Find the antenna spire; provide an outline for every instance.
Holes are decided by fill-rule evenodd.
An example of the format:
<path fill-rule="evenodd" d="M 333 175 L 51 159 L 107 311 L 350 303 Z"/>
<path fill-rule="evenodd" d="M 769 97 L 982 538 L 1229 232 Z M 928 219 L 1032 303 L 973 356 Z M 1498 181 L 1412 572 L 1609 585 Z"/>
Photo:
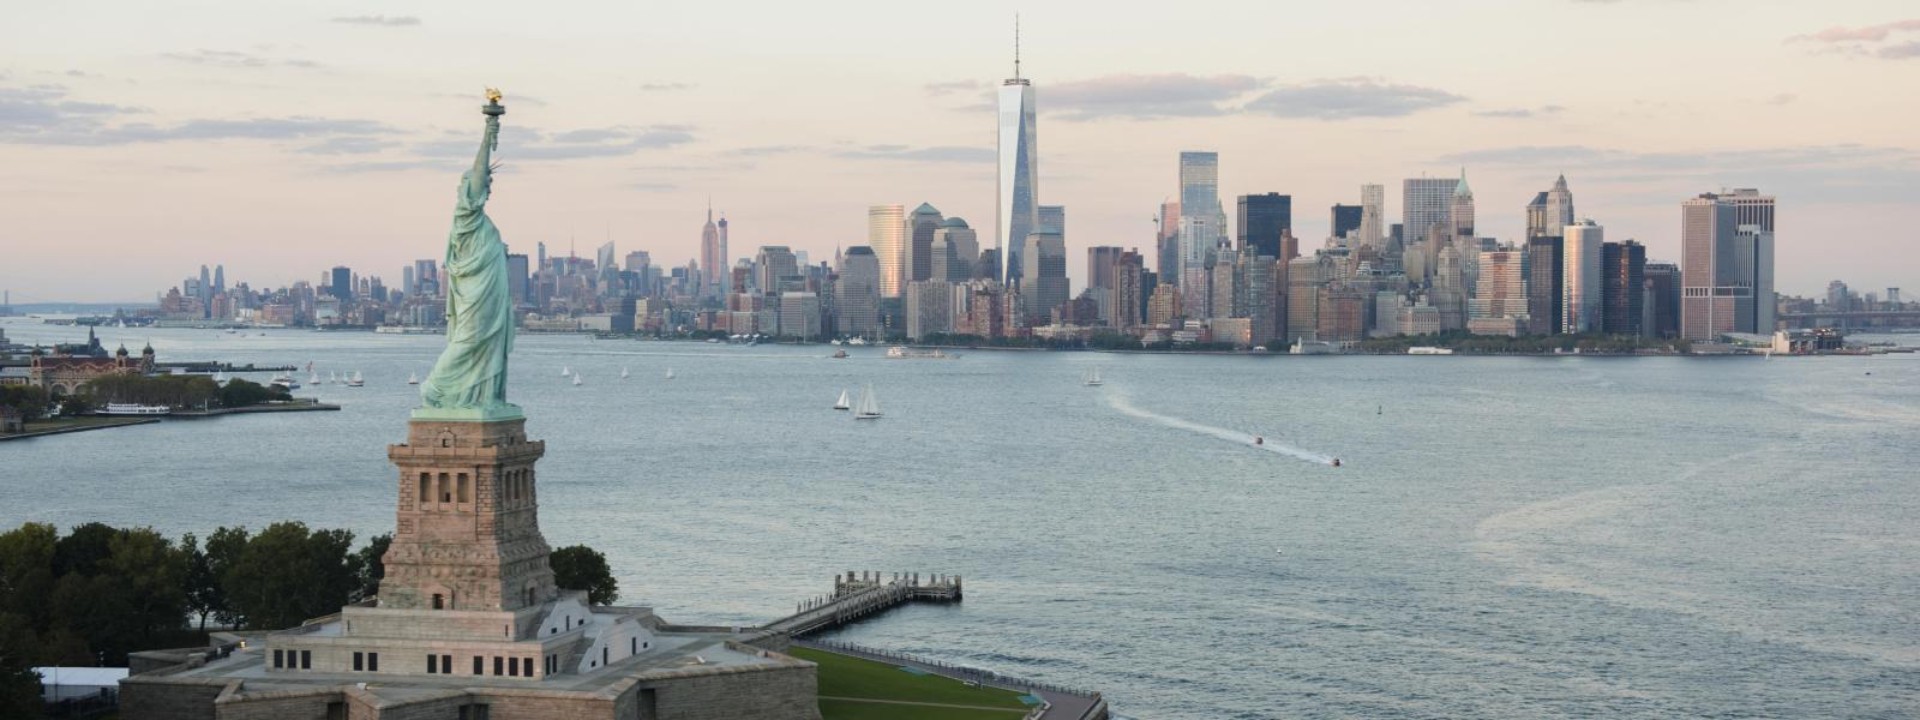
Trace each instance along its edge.
<path fill-rule="evenodd" d="M 1016 12 L 1015 21 L 1014 58 L 1014 79 L 1021 79 L 1020 66 L 1020 35 L 1019 16 Z"/>

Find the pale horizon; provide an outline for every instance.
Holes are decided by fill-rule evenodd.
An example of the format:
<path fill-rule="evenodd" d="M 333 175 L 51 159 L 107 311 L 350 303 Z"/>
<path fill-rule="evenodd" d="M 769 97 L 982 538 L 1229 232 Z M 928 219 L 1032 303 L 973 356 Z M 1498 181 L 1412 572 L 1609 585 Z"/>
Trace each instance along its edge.
<path fill-rule="evenodd" d="M 1400 220 L 1402 178 L 1467 174 L 1476 197 L 1479 235 L 1514 241 L 1524 235 L 1524 204 L 1565 172 L 1580 215 L 1605 225 L 1608 240 L 1639 239 L 1651 260 L 1678 261 L 1679 203 L 1702 192 L 1749 186 L 1778 197 L 1777 287 L 1784 295 L 1819 296 L 1837 278 L 1861 293 L 1920 286 L 1920 256 L 1908 247 L 1920 159 L 1910 122 L 1920 115 L 1920 84 L 1920 16 L 1910 4 L 1873 0 L 1773 7 L 1707 0 L 1510 0 L 1440 4 L 1383 2 L 1327 8 L 1194 2 L 1175 12 L 1121 14 L 1099 2 L 979 3 L 955 12 L 910 13 L 883 3 L 553 7 L 500 3 L 214 3 L 183 9 L 124 3 L 16 7 L 0 60 L 0 281 L 16 302 L 146 302 L 205 265 L 225 264 L 227 281 L 278 288 L 340 264 L 398 287 L 402 265 L 442 253 L 459 174 L 479 140 L 481 89 L 497 85 L 507 96 L 492 214 L 513 252 L 591 252 L 611 237 L 620 255 L 645 249 L 658 265 L 679 266 L 696 256 L 708 199 L 730 219 L 733 256 L 780 244 L 828 261 L 836 248 L 865 244 L 867 206 L 926 202 L 969 221 L 992 247 L 994 127 L 990 93 L 1012 70 L 1012 16 L 1021 13 L 1023 76 L 1033 80 L 1039 112 L 1039 202 L 1066 206 L 1069 271 L 1081 289 L 1087 246 L 1151 247 L 1157 206 L 1174 195 L 1180 150 L 1218 151 L 1223 205 L 1244 194 L 1289 193 L 1303 251 L 1322 246 L 1331 204 L 1357 204 L 1362 183 L 1387 186 L 1387 222 Z"/>

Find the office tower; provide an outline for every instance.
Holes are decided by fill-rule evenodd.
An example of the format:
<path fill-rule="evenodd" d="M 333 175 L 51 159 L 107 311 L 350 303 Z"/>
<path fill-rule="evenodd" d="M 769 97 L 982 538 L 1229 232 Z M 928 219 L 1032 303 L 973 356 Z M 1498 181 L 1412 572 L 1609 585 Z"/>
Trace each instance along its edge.
<path fill-rule="evenodd" d="M 820 301 L 816 293 L 798 290 L 787 290 L 780 293 L 778 300 L 778 310 L 779 336 L 799 338 L 804 341 L 818 338 L 821 333 L 821 322 Z"/>
<path fill-rule="evenodd" d="M 1547 206 L 1548 192 L 1543 191 L 1536 194 L 1526 207 L 1525 213 L 1527 226 L 1526 234 L 1527 238 L 1552 236 L 1559 231 L 1547 227 Z"/>
<path fill-rule="evenodd" d="M 415 291 L 422 296 L 427 297 L 437 296 L 441 294 L 437 261 L 432 259 L 421 259 L 414 262 L 414 275 Z"/>
<path fill-rule="evenodd" d="M 329 294 L 343 301 L 351 300 L 353 296 L 352 274 L 349 268 L 342 266 L 337 266 L 331 269 L 331 280 L 329 284 Z M 202 272 L 203 276 L 206 275 L 206 269 L 203 265 Z"/>
<path fill-rule="evenodd" d="M 1062 235 L 1050 232 L 1030 233 L 1021 254 L 1033 272 L 1021 279 L 1019 288 L 1029 325 L 1047 324 L 1053 311 L 1065 303 L 1071 297 L 1066 271 L 1066 251 Z"/>
<path fill-rule="evenodd" d="M 1545 235 L 1559 235 L 1562 227 L 1575 224 L 1574 200 L 1563 174 L 1558 176 L 1552 188 L 1548 191 L 1543 212 L 1543 219 L 1546 230 Z"/>
<path fill-rule="evenodd" d="M 717 244 L 718 250 L 717 254 L 718 266 L 720 268 L 718 292 L 723 295 L 732 291 L 731 274 L 730 269 L 731 263 L 729 251 L 729 222 L 723 212 L 717 223 Z"/>
<path fill-rule="evenodd" d="M 898 298 L 902 296 L 908 278 L 905 215 L 905 208 L 901 205 L 876 205 L 869 208 L 868 244 L 880 264 L 880 290 L 882 298 Z"/>
<path fill-rule="evenodd" d="M 1206 301 L 1205 312 L 1199 314 L 1206 318 L 1226 318 L 1241 317 L 1236 313 L 1235 300 L 1239 278 L 1236 269 L 1240 253 L 1224 247 L 1214 254 L 1211 264 L 1207 268 L 1209 293 Z"/>
<path fill-rule="evenodd" d="M 1455 191 L 1459 185 L 1456 180 L 1440 178 L 1411 178 L 1403 181 L 1403 240 L 1408 243 L 1428 238 L 1435 226 L 1441 227 L 1442 236 L 1450 236 L 1452 231 L 1449 215 Z M 1437 258 L 1438 246 L 1428 249 L 1428 258 L 1430 262 Z"/>
<path fill-rule="evenodd" d="M 932 334 L 952 332 L 952 308 L 953 286 L 948 282 L 923 280 L 910 283 L 906 295 L 906 332 L 910 340 L 919 341 Z"/>
<path fill-rule="evenodd" d="M 1235 250 L 1278 258 L 1281 254 L 1281 237 L 1291 231 L 1291 196 L 1270 192 L 1264 194 L 1239 196 L 1237 200 L 1236 226 L 1238 235 Z"/>
<path fill-rule="evenodd" d="M 1564 230 L 1562 303 L 1563 313 L 1561 332 L 1571 334 L 1594 332 L 1601 330 L 1603 299 L 1601 253 L 1604 230 L 1591 220 L 1584 220 L 1577 224 L 1566 226 Z"/>
<path fill-rule="evenodd" d="M 1039 205 L 1036 214 L 1036 231 L 1054 232 L 1064 237 L 1066 233 L 1065 222 L 1065 206 L 1053 205 Z"/>
<path fill-rule="evenodd" d="M 908 241 L 907 278 L 909 282 L 929 279 L 932 275 L 934 242 L 934 237 L 944 219 L 940 212 L 928 203 L 922 203 L 908 217 L 907 223 L 909 237 Z"/>
<path fill-rule="evenodd" d="M 212 280 L 209 267 L 205 265 L 200 265 L 199 278 L 197 287 L 199 291 L 198 295 L 203 303 L 211 299 L 213 292 Z"/>
<path fill-rule="evenodd" d="M 605 295 L 618 286 L 618 269 L 615 245 L 611 240 L 598 247 L 596 251 L 596 276 L 601 294 Z"/>
<path fill-rule="evenodd" d="M 951 217 L 943 220 L 934 235 L 932 258 L 934 264 L 929 279 L 944 280 L 948 282 L 961 282 L 974 276 L 974 265 L 980 252 L 976 231 L 970 228 L 963 218 Z"/>
<path fill-rule="evenodd" d="M 226 292 L 226 282 L 224 274 L 224 265 L 220 264 L 215 266 L 213 273 L 212 286 L 212 293 L 219 294 Z"/>
<path fill-rule="evenodd" d="M 1292 259 L 1287 264 L 1286 341 L 1289 345 L 1300 340 L 1314 341 L 1320 339 L 1317 334 L 1320 314 L 1321 291 L 1332 276 L 1331 258 L 1323 254 Z"/>
<path fill-rule="evenodd" d="M 1379 250 L 1387 242 L 1386 229 L 1384 217 L 1384 186 L 1376 184 L 1363 184 L 1361 188 L 1361 204 L 1362 212 L 1360 228 L 1360 244 L 1364 247 L 1372 247 Z"/>
<path fill-rule="evenodd" d="M 1180 291 L 1173 285 L 1159 284 L 1152 292 L 1148 301 L 1147 324 L 1157 327 L 1167 327 L 1176 319 L 1184 316 L 1181 304 Z"/>
<path fill-rule="evenodd" d="M 1004 277 L 1004 272 L 1000 249 L 994 248 L 986 248 L 981 251 L 973 269 L 972 278 L 999 282 L 999 278 Z"/>
<path fill-rule="evenodd" d="M 1432 286 L 1429 292 L 1430 304 L 1438 309 L 1442 331 L 1465 329 L 1467 317 L 1466 296 L 1466 280 L 1460 246 L 1453 243 L 1446 243 L 1436 255 Z"/>
<path fill-rule="evenodd" d="M 756 277 L 757 284 L 762 294 L 777 294 L 793 291 L 804 290 L 804 283 L 799 282 L 802 278 L 797 258 L 788 246 L 762 246 L 755 257 Z M 791 287 L 797 282 L 801 287 Z"/>
<path fill-rule="evenodd" d="M 411 298 L 415 292 L 415 286 L 414 267 L 410 265 L 403 267 L 403 284 L 402 291 L 405 296 Z"/>
<path fill-rule="evenodd" d="M 1601 249 L 1601 263 L 1603 278 L 1601 331 L 1610 335 L 1642 336 L 1643 332 L 1643 319 L 1645 307 L 1645 247 L 1631 239 L 1620 243 L 1604 242 Z"/>
<path fill-rule="evenodd" d="M 866 335 L 879 331 L 880 266 L 876 255 L 870 247 L 855 246 L 847 249 L 841 260 L 838 280 L 834 283 L 835 306 L 839 313 L 839 332 L 848 335 Z"/>
<path fill-rule="evenodd" d="M 1516 336 L 1522 331 L 1521 320 L 1527 317 L 1528 305 L 1526 286 L 1524 252 L 1509 245 L 1479 253 L 1479 269 L 1474 296 L 1469 302 L 1468 330 L 1474 334 Z"/>
<path fill-rule="evenodd" d="M 1005 268 L 1004 281 L 1011 285 L 1020 272 L 1018 250 L 1035 228 L 1038 218 L 1036 111 L 1033 86 L 1020 75 L 1018 29 L 1016 24 L 1014 76 L 1002 82 L 998 98 L 997 143 L 997 187 L 995 247 Z M 889 297 L 898 296 L 897 288 Z"/>
<path fill-rule="evenodd" d="M 544 242 L 537 242 L 537 264 L 534 271 L 544 270 L 548 265 L 548 259 L 546 246 Z"/>
<path fill-rule="evenodd" d="M 1683 203 L 1682 336 L 1692 341 L 1713 340 L 1726 333 L 1771 333 L 1775 327 L 1775 299 L 1773 291 L 1773 227 L 1774 199 L 1751 189 L 1739 189 L 1723 194 L 1708 193 Z"/>
<path fill-rule="evenodd" d="M 706 219 L 701 231 L 701 242 L 698 262 L 702 272 L 702 283 L 704 295 L 720 296 L 730 273 L 730 264 L 721 250 L 718 226 L 715 221 L 713 210 L 709 203 Z"/>
<path fill-rule="evenodd" d="M 528 258 L 525 254 L 510 253 L 506 256 L 507 262 L 507 277 L 509 297 L 517 304 L 525 304 L 529 303 L 528 288 L 529 275 Z"/>
<path fill-rule="evenodd" d="M 1564 255 L 1564 240 L 1560 235 L 1535 237 L 1528 239 L 1526 263 L 1529 325 L 1527 332 L 1534 335 L 1558 334 L 1561 330 L 1563 313 Z"/>
<path fill-rule="evenodd" d="M 1116 266 L 1126 252 L 1122 248 L 1117 246 L 1096 246 L 1087 248 L 1087 287 L 1092 290 L 1106 290 L 1114 287 L 1114 275 Z"/>
<path fill-rule="evenodd" d="M 1141 324 L 1143 307 L 1142 281 L 1145 270 L 1144 259 L 1137 250 L 1127 250 L 1120 253 L 1112 264 L 1111 283 L 1108 287 L 1109 294 L 1107 323 L 1111 327 L 1124 330 Z"/>
<path fill-rule="evenodd" d="M 1180 212 L 1178 228 L 1181 236 L 1180 275 L 1184 283 L 1193 270 L 1203 266 L 1208 255 L 1220 246 L 1219 239 L 1224 237 L 1224 212 L 1218 199 L 1218 153 L 1187 151 L 1179 154 Z"/>
<path fill-rule="evenodd" d="M 1362 246 L 1367 244 L 1358 237 L 1364 222 L 1365 208 L 1361 205 L 1350 205 L 1334 204 L 1331 209 L 1331 218 L 1332 238 L 1345 238 L 1351 233 L 1355 234 L 1354 246 Z"/>
<path fill-rule="evenodd" d="M 1178 285 L 1177 275 L 1180 264 L 1179 232 L 1180 203 L 1176 202 L 1163 202 L 1156 220 L 1157 229 L 1155 248 L 1156 269 L 1159 276 L 1169 278 L 1168 285 Z"/>
<path fill-rule="evenodd" d="M 1647 263 L 1642 273 L 1646 294 L 1643 333 L 1647 337 L 1666 338 L 1678 336 L 1680 327 L 1681 287 L 1681 273 L 1678 265 L 1671 263 Z"/>
<path fill-rule="evenodd" d="M 1279 272 L 1280 265 L 1273 256 L 1242 251 L 1237 258 L 1234 306 L 1234 316 L 1248 318 L 1249 332 L 1247 346 L 1263 346 L 1275 340 L 1282 327 Z"/>
<path fill-rule="evenodd" d="M 1468 184 L 1464 169 L 1454 190 L 1449 211 L 1452 239 L 1471 239 L 1475 237 L 1475 217 L 1473 194 Z"/>
<path fill-rule="evenodd" d="M 628 252 L 624 260 L 623 269 L 636 274 L 644 274 L 651 265 L 650 252 L 637 250 Z"/>

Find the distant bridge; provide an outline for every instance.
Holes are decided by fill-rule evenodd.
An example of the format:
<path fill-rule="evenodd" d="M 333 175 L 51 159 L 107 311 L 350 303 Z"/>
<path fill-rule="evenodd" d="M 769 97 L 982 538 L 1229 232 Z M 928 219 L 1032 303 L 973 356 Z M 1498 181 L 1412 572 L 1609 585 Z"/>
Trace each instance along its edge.
<path fill-rule="evenodd" d="M 1833 328 L 1858 330 L 1874 328 L 1920 328 L 1920 310 L 1881 310 L 1874 311 L 1819 312 L 1803 313 L 1780 313 L 1778 317 L 1788 328 L 1807 329 L 1829 327 Z"/>

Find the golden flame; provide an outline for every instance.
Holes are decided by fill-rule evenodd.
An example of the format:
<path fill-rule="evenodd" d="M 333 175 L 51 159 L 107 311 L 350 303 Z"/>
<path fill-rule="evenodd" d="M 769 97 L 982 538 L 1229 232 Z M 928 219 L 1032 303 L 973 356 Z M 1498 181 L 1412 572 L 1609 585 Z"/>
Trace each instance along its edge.
<path fill-rule="evenodd" d="M 501 92 L 496 88 L 488 87 L 485 91 L 485 96 L 488 101 L 496 103 L 501 100 L 503 96 Z"/>

